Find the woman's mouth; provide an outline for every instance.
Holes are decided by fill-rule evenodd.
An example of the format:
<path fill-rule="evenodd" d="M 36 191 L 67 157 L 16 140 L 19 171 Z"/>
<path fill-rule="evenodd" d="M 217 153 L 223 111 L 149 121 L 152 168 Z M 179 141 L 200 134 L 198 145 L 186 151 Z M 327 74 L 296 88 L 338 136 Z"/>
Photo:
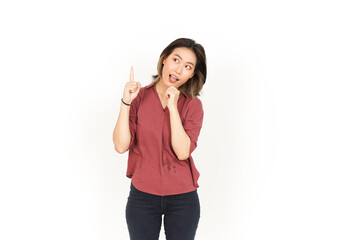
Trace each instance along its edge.
<path fill-rule="evenodd" d="M 176 83 L 178 80 L 176 77 L 170 74 L 169 77 L 169 81 L 172 83 Z"/>

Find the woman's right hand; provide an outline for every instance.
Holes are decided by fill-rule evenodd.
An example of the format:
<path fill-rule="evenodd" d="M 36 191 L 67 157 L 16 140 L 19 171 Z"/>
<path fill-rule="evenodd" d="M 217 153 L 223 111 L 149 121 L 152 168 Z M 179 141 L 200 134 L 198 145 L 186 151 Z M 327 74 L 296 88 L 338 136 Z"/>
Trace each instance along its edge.
<path fill-rule="evenodd" d="M 134 82 L 134 70 L 132 66 L 131 65 L 130 76 L 130 81 L 126 83 L 123 94 L 123 101 L 129 104 L 136 98 L 140 90 L 141 86 L 140 82 Z"/>

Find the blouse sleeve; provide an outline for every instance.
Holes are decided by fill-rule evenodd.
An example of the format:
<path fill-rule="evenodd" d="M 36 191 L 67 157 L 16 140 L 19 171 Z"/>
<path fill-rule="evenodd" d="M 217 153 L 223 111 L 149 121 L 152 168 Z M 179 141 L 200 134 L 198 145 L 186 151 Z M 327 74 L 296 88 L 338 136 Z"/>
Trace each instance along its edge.
<path fill-rule="evenodd" d="M 197 145 L 198 136 L 199 136 L 202 125 L 203 119 L 203 108 L 200 99 L 197 98 L 191 102 L 189 108 L 185 121 L 183 126 L 185 131 L 188 135 L 190 139 L 191 143 L 190 144 L 190 151 L 189 155 L 194 151 Z"/>
<path fill-rule="evenodd" d="M 140 105 L 140 101 L 142 90 L 141 88 L 137 96 L 133 101 L 131 107 L 130 105 L 129 120 L 129 126 L 131 137 L 129 148 L 130 149 L 136 140 L 137 119 L 137 115 L 138 109 Z"/>

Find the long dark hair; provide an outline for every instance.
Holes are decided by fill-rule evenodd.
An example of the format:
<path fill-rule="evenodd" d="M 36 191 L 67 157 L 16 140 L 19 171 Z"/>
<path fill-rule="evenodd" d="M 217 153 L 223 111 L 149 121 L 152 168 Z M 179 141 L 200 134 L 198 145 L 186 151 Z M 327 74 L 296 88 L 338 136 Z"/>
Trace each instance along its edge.
<path fill-rule="evenodd" d="M 156 84 L 160 79 L 162 75 L 163 65 L 163 60 L 167 58 L 175 49 L 181 47 L 185 47 L 193 51 L 196 56 L 196 63 L 193 77 L 189 79 L 186 83 L 180 86 L 178 90 L 180 91 L 184 91 L 192 98 L 199 95 L 202 88 L 206 81 L 206 77 L 207 71 L 205 50 L 201 44 L 197 43 L 193 40 L 188 38 L 179 38 L 169 44 L 162 52 L 159 59 L 157 67 L 158 73 L 157 75 L 153 75 L 153 83 Z"/>

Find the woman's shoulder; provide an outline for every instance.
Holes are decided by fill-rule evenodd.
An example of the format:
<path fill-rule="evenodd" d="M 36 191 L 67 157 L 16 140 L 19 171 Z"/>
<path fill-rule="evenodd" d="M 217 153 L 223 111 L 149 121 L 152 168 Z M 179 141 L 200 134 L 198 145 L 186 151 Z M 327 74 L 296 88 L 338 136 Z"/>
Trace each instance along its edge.
<path fill-rule="evenodd" d="M 201 99 L 196 96 L 193 98 L 188 97 L 187 99 L 189 103 L 189 105 L 197 106 L 200 105 L 202 106 L 202 102 Z"/>
<path fill-rule="evenodd" d="M 186 99 L 186 103 L 187 102 L 185 107 L 187 114 L 193 115 L 191 114 L 198 112 L 203 112 L 203 107 L 202 102 L 199 98 L 195 96 L 194 98 L 190 98 L 190 97 Z"/>

